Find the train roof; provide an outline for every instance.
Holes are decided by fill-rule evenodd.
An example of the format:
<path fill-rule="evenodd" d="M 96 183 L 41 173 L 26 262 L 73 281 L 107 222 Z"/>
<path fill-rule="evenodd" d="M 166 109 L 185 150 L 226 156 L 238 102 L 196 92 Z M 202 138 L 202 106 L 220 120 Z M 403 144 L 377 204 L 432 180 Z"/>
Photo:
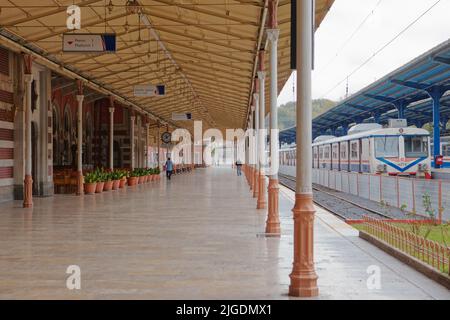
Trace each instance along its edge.
<path fill-rule="evenodd" d="M 345 136 L 323 141 L 317 143 L 313 143 L 313 146 L 326 144 L 330 144 L 344 141 L 353 140 L 369 137 L 378 136 L 388 136 L 411 135 L 417 135 L 430 136 L 430 134 L 427 130 L 419 128 L 385 128 L 381 129 L 378 129 Z"/>

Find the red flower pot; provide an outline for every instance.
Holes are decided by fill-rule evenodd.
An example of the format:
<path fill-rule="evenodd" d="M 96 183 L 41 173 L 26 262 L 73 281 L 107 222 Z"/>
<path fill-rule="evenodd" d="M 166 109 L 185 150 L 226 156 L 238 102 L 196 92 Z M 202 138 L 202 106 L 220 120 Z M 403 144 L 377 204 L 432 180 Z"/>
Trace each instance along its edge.
<path fill-rule="evenodd" d="M 104 185 L 104 191 L 108 191 L 112 190 L 113 185 L 113 181 L 106 181 Z"/>
<path fill-rule="evenodd" d="M 119 188 L 124 188 L 126 184 L 127 180 L 124 178 L 122 179 L 121 179 L 119 184 Z"/>
<path fill-rule="evenodd" d="M 103 191 L 104 187 L 104 182 L 97 182 L 96 187 L 96 191 L 94 192 L 98 193 L 101 193 Z"/>
<path fill-rule="evenodd" d="M 138 178 L 136 177 L 129 177 L 128 180 L 128 186 L 135 186 L 137 184 L 138 180 Z"/>
<path fill-rule="evenodd" d="M 114 180 L 113 183 L 113 190 L 117 190 L 119 189 L 121 180 Z"/>
<path fill-rule="evenodd" d="M 84 186 L 85 194 L 94 194 L 96 190 L 97 183 L 85 183 Z"/>

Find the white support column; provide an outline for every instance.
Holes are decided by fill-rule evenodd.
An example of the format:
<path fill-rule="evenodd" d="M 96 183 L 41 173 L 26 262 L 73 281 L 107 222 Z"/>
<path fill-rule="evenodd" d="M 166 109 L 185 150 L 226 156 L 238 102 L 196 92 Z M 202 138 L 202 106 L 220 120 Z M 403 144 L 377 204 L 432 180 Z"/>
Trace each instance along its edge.
<path fill-rule="evenodd" d="M 136 115 L 132 115 L 130 118 L 130 150 L 131 156 L 130 154 L 131 165 L 131 169 L 132 171 L 135 167 L 135 147 L 134 149 L 135 143 L 135 133 L 134 131 Z"/>
<path fill-rule="evenodd" d="M 114 149 L 114 107 L 110 107 L 109 109 L 110 115 L 109 138 L 109 164 L 110 170 L 113 170 L 114 168 L 114 156 L 113 158 Z"/>
<path fill-rule="evenodd" d="M 259 153 L 258 156 L 258 162 L 260 171 L 264 173 L 265 157 L 265 132 L 265 83 L 266 71 L 258 71 L 259 87 L 259 107 L 258 118 L 259 116 L 258 123 L 259 127 L 258 128 L 258 149 Z"/>
<path fill-rule="evenodd" d="M 78 103 L 77 114 L 77 149 L 78 153 L 77 170 L 77 195 L 83 195 L 83 173 L 82 152 L 82 148 L 83 140 L 82 142 L 83 130 L 82 120 L 83 116 L 83 105 L 84 95 L 77 95 L 76 98 Z"/>
<path fill-rule="evenodd" d="M 297 48 L 296 52 L 297 72 L 297 104 L 296 108 L 297 124 L 297 131 L 296 135 L 297 147 L 296 186 L 296 194 L 295 205 L 293 209 L 294 221 L 294 237 L 293 268 L 290 278 L 289 295 L 299 297 L 313 297 L 318 296 L 319 292 L 317 285 L 317 276 L 314 265 L 314 227 L 315 209 L 313 201 L 312 184 L 312 109 L 311 74 L 312 65 L 313 1 L 297 1 L 297 16 L 296 37 Z"/>
<path fill-rule="evenodd" d="M 278 47 L 279 29 L 270 29 L 266 31 L 270 42 L 270 142 L 270 153 L 272 164 L 272 166 L 274 162 L 278 168 L 279 148 L 279 141 L 278 118 L 278 108 L 277 104 L 278 90 Z M 275 171 L 271 176 L 272 179 L 278 180 L 278 173 L 276 169 Z"/>
<path fill-rule="evenodd" d="M 26 86 L 26 95 L 25 118 L 25 169 L 24 192 L 24 197 L 23 208 L 29 208 L 33 206 L 32 191 L 32 186 L 33 182 L 32 175 L 32 164 L 31 127 L 31 107 L 32 103 L 31 98 L 33 76 L 30 72 L 30 74 L 24 74 L 24 79 Z"/>
<path fill-rule="evenodd" d="M 253 197 L 256 198 L 258 197 L 259 189 L 259 136 L 258 138 L 259 131 L 259 94 L 256 92 L 253 96 L 254 107 L 255 111 L 255 131 L 254 129 L 255 135 L 255 146 L 254 157 L 255 161 L 254 170 L 254 179 L 253 183 L 254 187 L 253 192 Z M 256 81 L 255 87 L 256 87 L 258 82 Z"/>
<path fill-rule="evenodd" d="M 144 153 L 146 158 L 145 161 L 146 167 L 150 167 L 149 152 L 148 154 L 149 144 L 149 138 L 148 140 L 149 134 L 149 129 L 150 125 L 147 121 L 146 126 L 146 133 L 145 142 L 146 146 L 145 147 L 145 151 Z"/>
<path fill-rule="evenodd" d="M 279 155 L 279 142 L 278 119 L 278 108 L 277 104 L 278 90 L 278 47 L 279 29 L 267 29 L 267 35 L 270 42 L 270 139 L 271 175 L 269 179 L 268 196 L 268 214 L 266 224 L 266 233 L 269 234 L 280 235 L 279 205 L 279 188 L 278 177 Z"/>
<path fill-rule="evenodd" d="M 265 209 L 267 205 L 266 199 L 265 176 L 266 155 L 265 154 L 266 140 L 265 117 L 265 81 L 266 73 L 263 68 L 264 62 L 264 51 L 260 51 L 260 71 L 258 71 L 259 87 L 259 132 L 258 136 L 259 150 L 259 154 L 258 158 L 259 162 L 259 188 L 257 205 L 257 209 Z"/>

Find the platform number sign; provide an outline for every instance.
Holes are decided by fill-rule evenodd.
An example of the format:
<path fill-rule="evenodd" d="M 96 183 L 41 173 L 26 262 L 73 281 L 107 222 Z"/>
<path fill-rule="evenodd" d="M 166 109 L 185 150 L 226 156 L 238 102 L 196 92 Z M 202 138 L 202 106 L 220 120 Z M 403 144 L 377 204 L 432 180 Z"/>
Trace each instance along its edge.
<path fill-rule="evenodd" d="M 171 142 L 171 133 L 169 132 L 164 132 L 161 136 L 162 141 L 167 144 Z"/>

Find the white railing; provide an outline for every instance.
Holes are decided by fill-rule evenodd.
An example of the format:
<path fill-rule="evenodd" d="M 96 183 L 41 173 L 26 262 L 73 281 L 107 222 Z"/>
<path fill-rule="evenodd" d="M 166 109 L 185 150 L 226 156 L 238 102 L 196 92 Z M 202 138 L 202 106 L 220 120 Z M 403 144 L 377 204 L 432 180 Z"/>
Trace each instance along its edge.
<path fill-rule="evenodd" d="M 450 221 L 450 180 L 430 180 L 410 178 L 395 177 L 369 174 L 362 174 L 350 172 L 317 169 L 313 169 L 313 182 L 328 188 L 357 196 L 402 209 L 406 212 L 413 212 L 426 217 L 430 217 L 430 211 L 434 214 L 436 218 L 442 221 Z"/>

